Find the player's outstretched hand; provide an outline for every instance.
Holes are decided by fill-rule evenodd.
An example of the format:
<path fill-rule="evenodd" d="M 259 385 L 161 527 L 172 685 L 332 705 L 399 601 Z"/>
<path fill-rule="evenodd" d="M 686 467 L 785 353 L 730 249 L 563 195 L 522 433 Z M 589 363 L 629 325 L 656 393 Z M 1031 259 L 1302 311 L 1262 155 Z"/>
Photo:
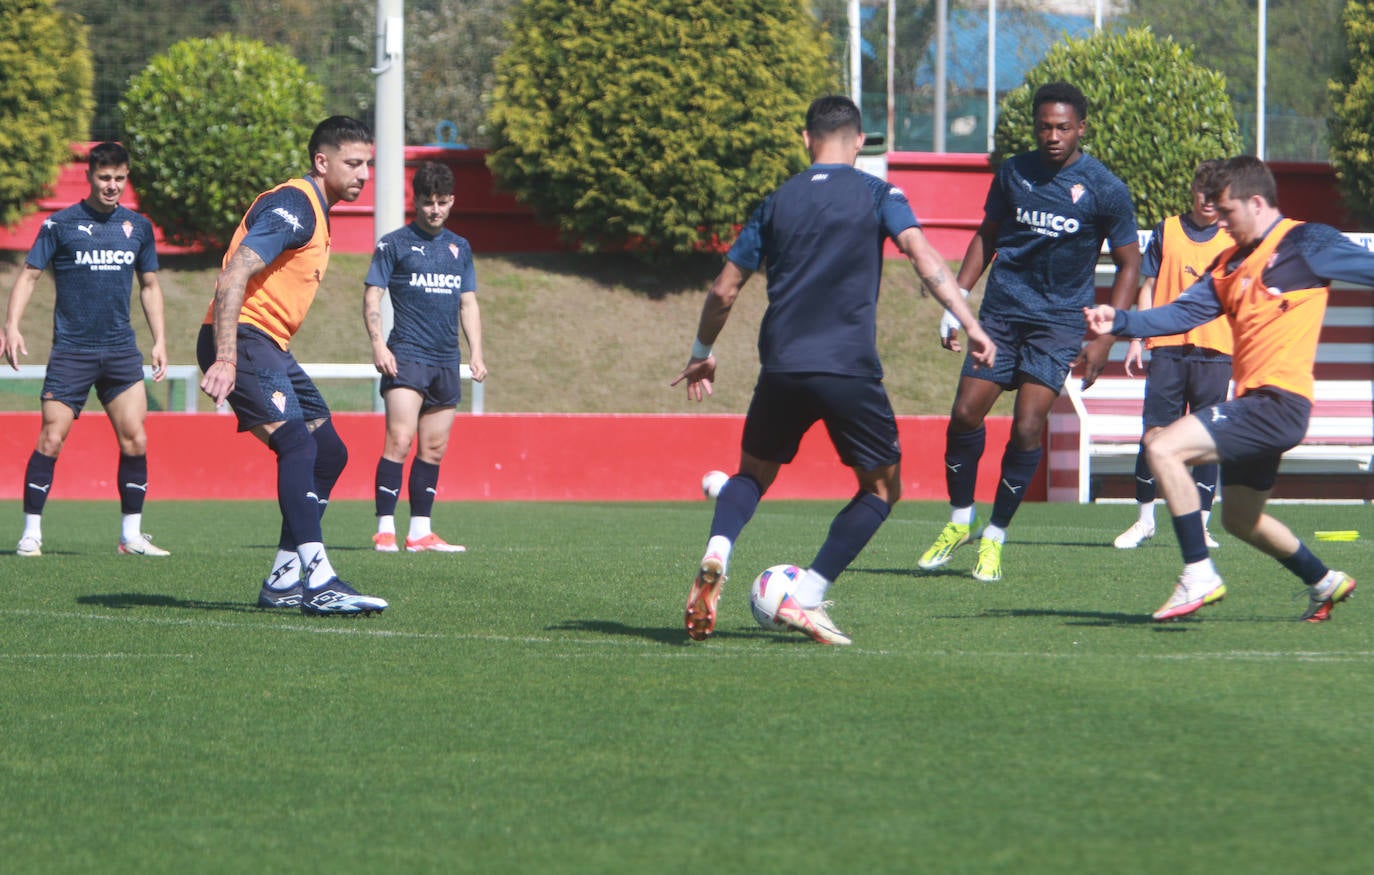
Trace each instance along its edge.
<path fill-rule="evenodd" d="M 201 390 L 215 402 L 216 406 L 223 404 L 233 389 L 236 383 L 236 365 L 232 362 L 221 360 L 214 362 L 205 373 L 200 383 Z"/>
<path fill-rule="evenodd" d="M 670 383 L 670 387 L 675 387 L 686 379 L 688 399 L 700 402 L 713 393 L 712 384 L 715 376 L 716 360 L 713 355 L 703 359 L 692 358 L 680 374 Z"/>

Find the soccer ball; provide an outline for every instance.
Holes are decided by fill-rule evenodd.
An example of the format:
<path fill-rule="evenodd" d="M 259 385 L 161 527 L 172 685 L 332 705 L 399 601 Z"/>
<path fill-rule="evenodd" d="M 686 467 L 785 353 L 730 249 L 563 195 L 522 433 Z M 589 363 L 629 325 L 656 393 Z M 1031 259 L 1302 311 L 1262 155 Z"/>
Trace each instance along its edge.
<path fill-rule="evenodd" d="M 717 470 L 713 470 L 707 472 L 702 479 L 702 490 L 705 497 L 709 499 L 715 499 L 726 482 L 729 478 L 725 472 Z"/>
<path fill-rule="evenodd" d="M 776 619 L 776 613 L 784 599 L 790 596 L 796 580 L 803 574 L 803 570 L 794 565 L 782 564 L 767 568 L 754 579 L 750 591 L 750 608 L 757 623 L 766 630 L 778 630 L 786 627 Z"/>

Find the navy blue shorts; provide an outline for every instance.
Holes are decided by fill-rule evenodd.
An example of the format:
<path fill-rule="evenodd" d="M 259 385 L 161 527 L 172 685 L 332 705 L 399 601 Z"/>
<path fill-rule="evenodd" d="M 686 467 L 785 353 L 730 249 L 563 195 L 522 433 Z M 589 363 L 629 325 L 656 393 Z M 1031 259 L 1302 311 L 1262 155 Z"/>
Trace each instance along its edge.
<path fill-rule="evenodd" d="M 1190 412 L 1194 413 L 1226 400 L 1232 371 L 1230 356 L 1178 347 L 1163 347 L 1151 350 L 1144 400 L 1142 421 L 1145 429 L 1167 426 Z"/>
<path fill-rule="evenodd" d="M 72 409 L 75 417 L 79 417 L 91 389 L 95 388 L 99 401 L 105 405 L 136 383 L 142 383 L 144 376 L 141 353 L 134 347 L 115 350 L 95 352 L 54 350 L 50 355 L 40 396 L 42 401 L 58 401 Z"/>
<path fill-rule="evenodd" d="M 1023 379 L 1033 380 L 1059 392 L 1062 388 L 1072 365 L 1081 350 L 1084 331 L 1083 326 L 1067 327 L 1008 321 L 997 315 L 979 315 L 979 323 L 995 343 L 997 350 L 996 359 L 992 369 L 982 365 L 967 355 L 960 375 L 994 382 L 1006 390 L 1014 390 Z"/>
<path fill-rule="evenodd" d="M 1239 485 L 1262 491 L 1269 491 L 1275 483 L 1281 455 L 1301 442 L 1307 432 L 1312 404 L 1300 395 L 1271 387 L 1263 387 L 1238 398 L 1223 402 L 1196 414 L 1215 442 L 1221 465 L 1221 482 L 1226 485 Z"/>
<path fill-rule="evenodd" d="M 294 420 L 311 421 L 330 417 L 330 411 L 320 392 L 289 351 L 282 350 L 268 335 L 255 327 L 240 323 L 237 332 L 237 362 L 235 387 L 227 399 L 238 420 L 238 432 L 247 431 L 264 424 Z M 216 361 L 212 326 L 202 325 L 197 344 L 197 358 L 203 373 Z"/>
<path fill-rule="evenodd" d="M 832 444 L 845 465 L 867 471 L 898 463 L 901 455 L 897 426 L 890 401 L 880 380 L 824 374 L 761 374 L 755 388 L 743 430 L 742 449 L 758 459 L 785 464 L 794 460 L 803 436 L 816 421 L 824 421 Z"/>
<path fill-rule="evenodd" d="M 443 366 L 404 361 L 397 359 L 397 374 L 394 378 L 383 374 L 380 381 L 380 394 L 384 396 L 391 389 L 400 387 L 413 390 L 422 396 L 421 413 L 433 408 L 455 407 L 461 402 L 461 366 Z"/>

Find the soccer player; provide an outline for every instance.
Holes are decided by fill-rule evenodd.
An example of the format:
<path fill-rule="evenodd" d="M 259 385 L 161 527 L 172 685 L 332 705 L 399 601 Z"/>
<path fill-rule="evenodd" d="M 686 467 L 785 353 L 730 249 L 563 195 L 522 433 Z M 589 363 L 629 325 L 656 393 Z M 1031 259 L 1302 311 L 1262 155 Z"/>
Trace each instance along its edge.
<path fill-rule="evenodd" d="M 465 547 L 449 543 L 431 530 L 431 517 L 440 469 L 461 395 L 459 327 L 468 341 L 472 378 L 480 383 L 487 374 L 482 352 L 481 327 L 472 250 L 467 240 L 444 228 L 454 203 L 454 175 L 446 165 L 428 161 L 416 169 L 412 182 L 416 219 L 410 224 L 385 236 L 378 242 L 365 282 L 363 314 L 381 384 L 386 413 L 386 442 L 375 472 L 377 531 L 373 537 L 376 551 L 398 552 L 395 518 L 405 461 L 418 435 L 418 444 L 408 483 L 410 514 L 406 551 L 463 552 Z M 381 297 L 389 290 L 395 319 L 389 339 L 382 335 Z"/>
<path fill-rule="evenodd" d="M 142 532 L 142 512 L 148 487 L 146 423 L 147 401 L 141 355 L 130 320 L 131 285 L 137 276 L 140 302 L 152 336 L 151 356 L 155 381 L 165 377 L 167 358 L 163 309 L 152 223 L 119 203 L 129 178 L 130 158 L 122 144 L 107 142 L 93 146 L 88 157 L 89 196 L 45 220 L 11 290 L 0 351 L 17 371 L 19 356 L 28 354 L 19 323 L 40 275 L 52 263 L 56 289 L 53 341 L 40 397 L 42 422 L 36 448 L 26 465 L 23 495 L 24 528 L 15 552 L 20 556 L 41 557 L 43 511 L 53 481 L 57 457 L 93 386 L 111 424 L 120 450 L 116 478 L 122 516 L 118 554 L 154 557 L 170 555 Z"/>
<path fill-rule="evenodd" d="M 1133 204 L 1126 186 L 1101 163 L 1080 148 L 1089 108 L 1080 89 L 1063 82 L 1041 86 L 1032 97 L 1036 151 L 1014 156 L 999 167 L 985 202 L 985 216 L 969 245 L 957 277 L 961 290 L 969 289 L 991 264 L 979 317 L 997 346 L 996 368 L 986 368 L 974 357 L 964 362 L 947 429 L 945 459 L 951 519 L 918 561 L 920 569 L 935 569 L 948 563 L 956 549 L 981 536 L 973 578 L 992 582 L 1002 578 L 1002 555 L 1007 529 L 1042 459 L 1042 439 L 1051 407 L 1073 366 L 1084 364 L 1083 387 L 1091 385 L 1104 369 L 1111 342 L 1103 338 L 1084 347 L 1081 309 L 1094 301 L 1096 263 L 1104 240 L 1109 244 L 1116 270 L 1110 300 L 1126 308 L 1137 292 L 1140 255 Z M 1017 391 L 1011 434 L 1002 457 L 1000 479 L 988 525 L 981 528 L 974 504 L 978 464 L 986 444 L 985 417 L 1005 391 Z M 941 324 L 941 345 L 958 353 L 958 320 L 947 313 Z"/>
<path fill-rule="evenodd" d="M 1316 351 L 1332 279 L 1374 285 L 1374 256 L 1329 226 L 1284 218 L 1278 208 L 1275 179 L 1260 159 L 1245 155 L 1226 161 L 1209 188 L 1221 221 L 1234 240 L 1198 280 L 1169 305 L 1133 313 L 1105 305 L 1083 309 L 1090 333 L 1111 341 L 1114 335 L 1137 337 L 1177 334 L 1225 314 L 1233 330 L 1235 398 L 1183 417 L 1145 437 L 1147 459 L 1167 503 L 1185 566 L 1169 599 L 1152 615 L 1157 621 L 1181 617 L 1220 601 L 1227 593 L 1206 545 L 1199 500 L 1188 466 L 1221 463 L 1222 520 L 1226 530 L 1277 560 L 1307 586 L 1309 603 L 1301 619 L 1313 622 L 1327 621 L 1334 606 L 1356 590 L 1353 577 L 1328 568 L 1285 525 L 1265 512 L 1283 453 L 1303 441 L 1311 414 Z"/>
<path fill-rule="evenodd" d="M 236 414 L 239 431 L 250 431 L 277 456 L 277 494 L 283 523 L 271 574 L 262 584 L 257 605 L 266 608 L 297 607 L 307 615 L 368 614 L 386 609 L 386 600 L 360 594 L 337 576 L 323 546 L 321 518 L 333 486 L 347 462 L 347 450 L 333 426 L 325 399 L 289 352 L 289 343 L 307 314 L 327 266 L 330 242 L 328 212 L 335 203 L 356 201 L 367 182 L 373 160 L 373 136 L 365 124 L 345 116 L 333 116 L 318 124 L 309 141 L 310 172 L 261 194 L 250 207 L 232 237 L 197 343 L 197 359 L 204 374 L 200 388 L 218 404 L 227 401 Z"/>
<path fill-rule="evenodd" d="M 825 593 L 877 531 L 900 496 L 900 447 L 894 414 L 882 382 L 882 370 L 876 346 L 876 316 L 884 237 L 892 238 L 936 298 L 968 324 L 973 359 L 982 366 L 992 366 L 995 350 L 963 300 L 942 257 L 928 243 L 902 190 L 852 167 L 865 139 L 858 107 L 846 97 L 829 96 L 816 99 L 807 110 L 803 139 L 814 163 L 768 196 L 742 229 L 705 300 L 688 363 L 671 385 L 686 381 L 688 399 L 699 401 L 711 393 L 717 363 L 711 349 L 748 277 L 766 262 L 768 306 L 761 323 L 759 342 L 761 369 L 745 421 L 738 473 L 728 479 L 716 499 L 709 539 L 687 601 L 685 620 L 688 636 L 700 641 L 711 634 L 732 548 L 782 466 L 793 459 L 803 436 L 816 421 L 823 421 L 841 461 L 853 469 L 859 486 L 854 497 L 833 519 L 826 540 L 776 615 L 781 622 L 823 644 L 847 645 L 852 642 L 827 616 Z"/>
<path fill-rule="evenodd" d="M 1118 549 L 1131 549 L 1155 535 L 1156 481 L 1149 468 L 1144 447 L 1144 437 L 1181 417 L 1225 400 L 1230 382 L 1232 339 L 1230 325 L 1221 317 L 1181 334 L 1150 338 L 1143 343 L 1151 352 L 1144 397 L 1142 439 L 1135 466 L 1135 495 L 1138 505 L 1138 518 L 1112 542 Z M 1213 177 L 1222 162 L 1214 159 L 1198 164 L 1191 187 L 1192 204 L 1188 213 L 1170 217 L 1156 226 L 1142 258 L 1141 273 L 1144 277 L 1136 308 L 1141 311 L 1171 302 L 1186 288 L 1200 278 L 1216 256 L 1233 244 L 1230 235 L 1219 226 L 1215 205 L 1207 196 Z M 1218 466 L 1209 464 L 1193 467 L 1193 476 L 1198 490 L 1207 547 L 1218 547 L 1206 529 L 1217 487 Z M 1132 338 L 1125 361 L 1127 375 L 1144 368 L 1142 339 Z"/>

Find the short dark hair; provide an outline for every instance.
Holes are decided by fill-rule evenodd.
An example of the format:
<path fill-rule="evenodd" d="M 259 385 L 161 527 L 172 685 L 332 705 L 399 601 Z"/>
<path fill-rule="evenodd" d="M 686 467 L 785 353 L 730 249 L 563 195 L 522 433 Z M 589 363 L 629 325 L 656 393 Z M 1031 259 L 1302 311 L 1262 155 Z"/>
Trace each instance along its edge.
<path fill-rule="evenodd" d="M 365 123 L 351 117 L 338 115 L 327 118 L 318 124 L 314 130 L 309 141 L 308 150 L 310 162 L 313 165 L 315 155 L 320 152 L 321 147 L 326 145 L 336 149 L 347 143 L 361 143 L 370 144 L 374 143 L 372 131 Z"/>
<path fill-rule="evenodd" d="M 1272 207 L 1278 208 L 1277 185 L 1274 176 L 1264 161 L 1254 156 L 1243 155 L 1227 159 L 1221 166 L 1211 185 L 1212 191 L 1204 192 L 1214 200 L 1229 188 L 1231 198 L 1246 199 L 1257 195 L 1261 197 Z"/>
<path fill-rule="evenodd" d="M 823 137 L 845 129 L 851 129 L 856 133 L 862 133 L 863 129 L 861 113 L 858 106 L 849 98 L 841 95 L 828 95 L 816 99 L 811 103 L 807 111 L 805 129 L 812 138 Z"/>
<path fill-rule="evenodd" d="M 1032 104 L 1032 112 L 1033 116 L 1037 113 L 1040 105 L 1047 103 L 1061 103 L 1069 105 L 1077 112 L 1080 121 L 1088 119 L 1088 109 L 1086 97 L 1076 86 L 1065 82 L 1053 82 L 1042 86 L 1034 93 Z"/>
<path fill-rule="evenodd" d="M 1191 190 L 1210 196 L 1208 193 L 1214 185 L 1216 177 L 1224 164 L 1224 159 L 1205 159 L 1196 166 Z"/>
<path fill-rule="evenodd" d="M 130 166 L 130 156 L 125 147 L 116 142 L 102 142 L 91 148 L 88 154 L 88 169 L 93 171 L 101 167 Z"/>
<path fill-rule="evenodd" d="M 418 202 L 435 195 L 443 196 L 453 194 L 455 180 L 451 169 L 446 165 L 438 162 L 426 161 L 417 168 L 412 180 L 412 188 L 415 200 Z"/>

